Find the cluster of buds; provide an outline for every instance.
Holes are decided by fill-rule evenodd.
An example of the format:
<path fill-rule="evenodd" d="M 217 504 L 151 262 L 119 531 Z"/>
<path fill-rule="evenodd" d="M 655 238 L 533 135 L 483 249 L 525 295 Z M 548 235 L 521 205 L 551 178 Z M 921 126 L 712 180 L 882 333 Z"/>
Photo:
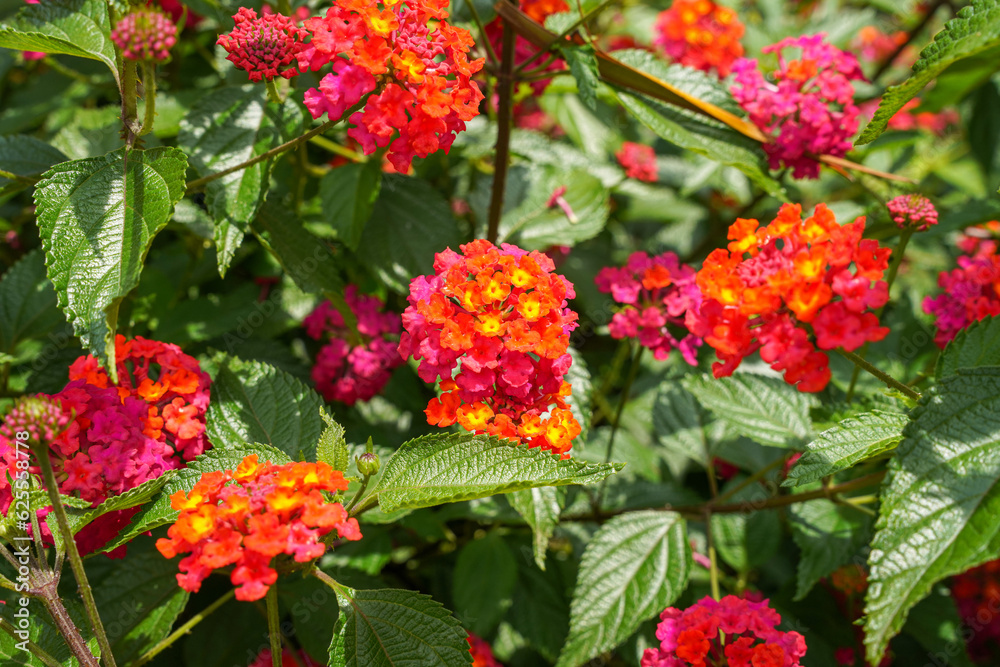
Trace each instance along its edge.
<path fill-rule="evenodd" d="M 318 354 L 312 376 L 318 390 L 327 401 L 336 401 L 351 405 L 359 401 L 367 401 L 380 392 L 391 377 L 392 370 L 404 362 L 397 351 L 401 322 L 397 313 L 383 312 L 384 303 L 375 296 L 358 295 L 355 285 L 349 285 L 345 291 L 345 301 L 357 319 L 357 334 L 360 340 L 346 327 L 343 316 L 328 302 L 322 302 L 303 322 L 308 335 L 314 339 L 326 341 Z"/>
<path fill-rule="evenodd" d="M 654 43 L 663 49 L 668 57 L 679 64 L 705 71 L 715 70 L 721 78 L 728 75 L 734 62 L 743 55 L 744 50 L 740 41 L 745 31 L 734 10 L 720 6 L 709 0 L 675 0 L 670 8 L 660 13 L 656 22 Z"/>
<path fill-rule="evenodd" d="M 900 229 L 909 227 L 918 231 L 926 231 L 929 227 L 938 223 L 938 214 L 936 209 L 929 199 L 918 194 L 898 196 L 888 202 L 887 207 L 892 219 Z"/>
<path fill-rule="evenodd" d="M 327 548 L 319 539 L 335 530 L 345 540 L 360 540 L 361 534 L 357 520 L 349 517 L 342 504 L 327 501 L 322 492 L 335 494 L 347 490 L 348 484 L 342 473 L 323 463 L 294 462 L 282 465 L 259 461 L 257 455 L 249 455 L 232 471 L 205 472 L 189 492 L 179 491 L 171 496 L 171 507 L 181 513 L 168 531 L 168 538 L 160 538 L 155 545 L 164 558 L 173 558 L 182 552 L 191 554 L 180 560 L 177 582 L 185 590 L 197 593 L 203 580 L 215 569 L 233 566 L 230 580 L 237 588 L 235 594 L 238 600 L 251 601 L 263 598 L 279 574 L 271 566 L 272 559 L 283 554 L 292 556 L 296 562 L 305 563 L 322 556 Z"/>
<path fill-rule="evenodd" d="M 248 72 L 250 80 L 255 82 L 280 76 L 287 79 L 298 74 L 297 65 L 297 55 L 305 47 L 304 40 L 308 35 L 308 31 L 297 26 L 294 20 L 277 13 L 265 13 L 259 18 L 255 10 L 241 7 L 233 17 L 236 27 L 229 33 L 218 37 L 217 44 L 223 46 L 228 53 L 227 59 L 240 69 Z"/>
<path fill-rule="evenodd" d="M 642 667 L 703 667 L 707 664 L 721 664 L 724 658 L 728 667 L 801 667 L 799 660 L 806 654 L 806 644 L 802 635 L 794 631 L 785 632 L 775 629 L 781 622 L 780 614 L 770 608 L 767 600 L 756 602 L 730 595 L 716 601 L 707 596 L 684 611 L 671 607 L 662 612 L 656 634 L 660 647 L 645 649 L 640 663 Z"/>
<path fill-rule="evenodd" d="M 772 139 L 763 145 L 772 169 L 791 166 L 794 178 L 818 178 L 819 164 L 814 157 L 824 154 L 843 157 L 852 145 L 850 139 L 858 129 L 860 110 L 854 103 L 854 91 L 851 80 L 865 80 L 855 56 L 826 43 L 823 34 L 786 39 L 762 49 L 763 53 L 778 53 L 779 69 L 773 73 L 774 83 L 766 81 L 755 59 L 738 59 L 733 66 L 735 78 L 731 91 L 752 122 Z M 787 60 L 784 55 L 785 49 L 801 49 L 800 59 Z"/>
<path fill-rule="evenodd" d="M 669 330 L 670 325 L 683 330 L 685 314 L 689 309 L 697 309 L 701 302 L 701 294 L 696 283 L 695 272 L 691 267 L 681 264 L 674 253 L 669 252 L 653 257 L 644 252 L 634 252 L 622 268 L 604 267 L 594 280 L 600 292 L 610 293 L 615 301 L 626 306 L 613 316 L 609 329 L 611 336 L 616 339 L 637 338 L 640 344 L 652 351 L 656 359 L 665 360 L 672 349 L 678 349 L 689 364 L 697 365 L 696 350 L 702 343 L 701 339 L 685 330 L 683 338 L 679 340 Z"/>
<path fill-rule="evenodd" d="M 140 7 L 123 17 L 115 26 L 110 35 L 111 39 L 121 51 L 125 58 L 136 61 L 165 61 L 169 56 L 169 51 L 176 43 L 177 29 L 171 19 L 162 11 L 148 7 Z"/>
<path fill-rule="evenodd" d="M 864 217 L 841 227 L 825 204 L 818 204 L 813 215 L 803 220 L 800 205 L 784 204 L 773 222 L 763 227 L 754 219 L 739 219 L 729 228 L 729 249 L 716 249 L 707 257 L 696 279 L 704 299 L 699 308 L 687 310 L 686 321 L 688 328 L 715 349 L 721 362 L 712 366 L 715 377 L 730 376 L 744 358 L 759 349 L 762 359 L 803 392 L 821 391 L 830 380 L 829 359 L 823 351 L 841 347 L 850 352 L 867 342 L 875 342 L 887 336 L 888 329 L 880 326 L 875 311 L 888 301 L 888 287 L 883 278 L 891 251 L 874 240 L 862 239 L 865 224 Z"/>
<path fill-rule="evenodd" d="M 399 347 L 400 355 L 420 360 L 418 374 L 425 382 L 441 381 L 442 396 L 431 400 L 426 410 L 429 423 L 444 427 L 457 422 L 468 431 L 512 438 L 565 455 L 581 430 L 566 401 L 572 391 L 564 378 L 573 360 L 568 351 L 569 335 L 576 326 L 577 315 L 568 308 L 567 299 L 575 297 L 572 284 L 555 271 L 550 257 L 505 244 L 498 248 L 482 239 L 461 246 L 461 254 L 448 249 L 435 256 L 434 275 L 416 277 L 410 284 L 409 306 L 402 315 L 404 328 Z"/>
<path fill-rule="evenodd" d="M 620 165 L 626 170 L 627 177 L 646 182 L 656 182 L 658 174 L 655 152 L 651 146 L 625 141 L 615 156 Z"/>

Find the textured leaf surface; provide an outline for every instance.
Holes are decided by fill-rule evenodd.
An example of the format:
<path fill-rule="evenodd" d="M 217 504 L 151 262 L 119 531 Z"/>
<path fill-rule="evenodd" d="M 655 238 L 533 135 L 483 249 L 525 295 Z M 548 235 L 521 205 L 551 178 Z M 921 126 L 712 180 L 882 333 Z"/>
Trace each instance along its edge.
<path fill-rule="evenodd" d="M 871 516 L 849 506 L 836 504 L 824 499 L 792 505 L 789 520 L 793 538 L 801 551 L 797 576 L 796 601 L 804 598 L 818 581 L 849 562 L 870 539 L 873 520 Z M 856 564 L 863 565 L 863 559 L 859 558 Z"/>
<path fill-rule="evenodd" d="M 62 308 L 81 339 L 107 368 L 114 368 L 114 340 L 118 307 L 122 299 L 137 285 L 144 260 L 154 237 L 166 224 L 185 189 L 186 156 L 175 148 L 155 148 L 146 151 L 135 149 L 128 153 L 122 149 L 101 157 L 65 162 L 53 167 L 36 186 L 35 199 L 40 234 L 45 251 L 49 277 L 55 287 Z"/>
<path fill-rule="evenodd" d="M 323 294 L 333 299 L 343 291 L 344 283 L 337 269 L 338 262 L 326 244 L 307 230 L 290 209 L 274 202 L 266 202 L 262 207 L 254 226 L 261 234 L 264 242 L 292 280 L 305 292 Z"/>
<path fill-rule="evenodd" d="M 1000 548 L 1000 525 L 996 520 L 1000 505 L 1000 367 L 964 369 L 944 379 L 923 397 L 913 414 L 883 486 L 881 509 L 869 559 L 870 583 L 867 595 L 865 633 L 869 660 L 878 660 L 892 636 L 899 632 L 910 609 L 928 594 L 936 582 L 995 558 Z"/>
<path fill-rule="evenodd" d="M 461 550 L 456 561 L 453 576 L 452 594 L 456 615 L 472 633 L 486 637 L 495 629 L 509 605 L 517 578 L 517 562 L 509 547 L 497 533 L 491 532 L 486 537 L 470 542 Z"/>
<path fill-rule="evenodd" d="M 26 255 L 0 278 L 0 352 L 12 354 L 16 344 L 23 339 L 50 332 L 64 320 L 57 306 L 56 295 L 46 275 L 43 252 L 35 250 Z"/>
<path fill-rule="evenodd" d="M 540 487 L 513 492 L 507 496 L 511 505 L 522 517 L 531 528 L 533 535 L 533 552 L 535 562 L 541 570 L 545 570 L 545 562 L 550 538 L 559 522 L 561 507 L 560 490 L 555 487 Z"/>
<path fill-rule="evenodd" d="M 34 137 L 23 135 L 0 137 L 0 164 L 4 170 L 22 176 L 29 177 L 38 176 L 57 163 L 67 161 L 66 157 L 61 151 Z M 0 176 L 0 189 L 9 184 L 11 180 Z"/>
<path fill-rule="evenodd" d="M 356 251 L 361 241 L 363 231 L 371 215 L 382 185 L 380 163 L 377 159 L 361 163 L 352 163 L 330 170 L 319 182 L 319 195 L 322 207 L 322 217 L 337 230 L 339 239 L 352 251 Z"/>
<path fill-rule="evenodd" d="M 527 248 L 546 248 L 552 245 L 571 245 L 597 236 L 605 228 L 610 210 L 610 190 L 603 186 L 599 178 L 585 169 L 567 169 L 563 167 L 539 167 L 532 165 L 526 177 L 531 187 L 522 201 L 515 207 L 505 212 L 501 221 L 499 233 L 500 239 Z M 571 214 L 555 203 L 550 206 L 548 202 L 558 187 L 566 190 L 561 196 L 568 206 Z"/>
<path fill-rule="evenodd" d="M 207 433 L 212 445 L 228 447 L 236 443 L 264 443 L 282 451 L 295 460 L 315 460 L 317 443 L 325 426 L 319 414 L 323 401 L 315 392 L 293 376 L 272 366 L 256 361 L 243 361 L 234 357 L 219 356 L 219 368 L 212 385 L 212 400 L 207 417 Z"/>
<path fill-rule="evenodd" d="M 620 470 L 622 464 L 589 464 L 573 459 L 563 459 L 539 448 L 532 448 L 493 437 L 472 434 L 450 435 L 433 434 L 414 439 L 403 444 L 383 466 L 383 473 L 375 489 L 369 493 L 369 498 L 376 497 L 382 510 L 388 513 L 400 509 L 413 509 L 466 500 L 535 487 L 594 483 Z"/>
<path fill-rule="evenodd" d="M 975 322 L 967 328 L 960 331 L 945 349 L 939 358 L 936 370 L 937 378 L 945 377 L 953 374 L 960 368 L 970 368 L 1000 365 L 1000 317 L 990 317 Z"/>
<path fill-rule="evenodd" d="M 349 451 L 346 441 L 344 427 L 334 420 L 326 413 L 325 409 L 321 409 L 320 415 L 326 425 L 316 446 L 316 461 L 327 463 L 336 470 L 345 472 L 350 464 Z"/>
<path fill-rule="evenodd" d="M 268 102 L 266 91 L 259 85 L 221 88 L 202 98 L 181 121 L 178 143 L 188 153 L 191 165 L 200 177 L 224 170 L 260 155 L 282 143 L 283 139 L 301 134 L 304 124 L 303 113 L 293 101 L 287 100 L 280 106 Z M 224 275 L 249 226 L 263 202 L 269 188 L 269 175 L 274 162 L 274 157 L 214 180 L 206 185 L 206 205 L 216 224 L 215 235 L 220 274 Z"/>
<path fill-rule="evenodd" d="M 875 410 L 846 419 L 822 433 L 806 446 L 806 450 L 789 472 L 783 486 L 795 486 L 819 480 L 826 476 L 849 468 L 857 463 L 894 449 L 902 438 L 903 429 L 908 422 L 908 415 Z"/>
<path fill-rule="evenodd" d="M 685 522 L 679 515 L 670 512 L 640 511 L 619 516 L 604 524 L 587 545 L 581 563 L 571 607 L 570 632 L 556 667 L 576 667 L 621 643 L 637 630 L 642 622 L 654 617 L 677 598 L 686 587 L 691 561 L 690 547 L 687 542 Z"/>
<path fill-rule="evenodd" d="M 950 66 L 966 58 L 987 53 L 995 55 L 994 51 L 1000 48 L 1000 2 L 996 0 L 973 0 L 970 6 L 963 7 L 954 18 L 946 23 L 942 31 L 935 36 L 933 43 L 922 50 L 918 61 L 914 64 L 912 76 L 901 84 L 887 89 L 872 119 L 855 144 L 870 143 L 884 132 L 890 119 L 909 101 L 919 94 L 926 86 Z"/>
<path fill-rule="evenodd" d="M 731 425 L 737 432 L 762 444 L 780 447 L 796 446 L 811 435 L 812 428 L 809 409 L 818 402 L 814 396 L 800 392 L 780 379 L 744 373 L 728 377 L 715 379 L 707 375 L 693 375 L 686 378 L 685 385 L 704 407 L 710 410 L 720 419 Z"/>
<path fill-rule="evenodd" d="M 68 510 L 70 526 L 74 534 L 99 517 L 110 512 L 131 508 L 149 501 L 176 476 L 178 470 L 168 470 L 159 477 L 148 480 L 120 495 L 109 498 L 95 508 L 83 510 Z"/>
<path fill-rule="evenodd" d="M 579 98 L 590 108 L 596 110 L 597 106 L 597 89 L 599 85 L 599 79 L 598 66 L 593 47 L 589 45 L 584 45 L 562 49 L 563 54 L 577 83 Z"/>

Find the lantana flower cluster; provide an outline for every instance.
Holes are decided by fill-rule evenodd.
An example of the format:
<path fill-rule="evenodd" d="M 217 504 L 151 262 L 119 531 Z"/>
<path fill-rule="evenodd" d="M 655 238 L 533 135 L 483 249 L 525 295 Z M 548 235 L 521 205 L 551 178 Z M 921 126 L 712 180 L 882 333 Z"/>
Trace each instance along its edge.
<path fill-rule="evenodd" d="M 304 41 L 309 33 L 303 28 L 298 27 L 293 19 L 276 13 L 265 13 L 258 17 L 255 10 L 241 7 L 233 17 L 236 27 L 229 33 L 218 37 L 217 44 L 223 46 L 228 53 L 227 59 L 238 68 L 248 72 L 250 81 L 258 82 L 264 79 L 270 80 L 278 76 L 288 79 L 299 74 L 297 56 L 305 47 Z"/>
<path fill-rule="evenodd" d="M 619 163 L 626 171 L 626 176 L 645 182 L 656 182 L 658 175 L 658 171 L 655 151 L 651 146 L 625 141 L 615 156 Z"/>
<path fill-rule="evenodd" d="M 189 492 L 179 491 L 171 496 L 171 507 L 181 513 L 168 531 L 168 538 L 160 538 L 155 545 L 164 558 L 172 558 L 182 553 L 189 553 L 179 564 L 178 585 L 189 592 L 198 592 L 203 580 L 216 569 L 234 565 L 230 578 L 236 587 L 235 595 L 238 600 L 251 601 L 263 598 L 279 574 L 271 567 L 272 559 L 282 554 L 292 556 L 296 562 L 307 562 L 322 556 L 327 548 L 319 539 L 335 530 L 345 540 L 360 540 L 361 534 L 357 520 L 349 517 L 340 502 L 327 502 L 323 494 L 345 491 L 349 485 L 341 473 L 325 463 L 296 462 L 280 465 L 260 461 L 255 453 L 243 459 L 236 469 L 205 473 Z"/>
<path fill-rule="evenodd" d="M 656 634 L 661 646 L 645 649 L 640 663 L 642 667 L 703 667 L 707 664 L 720 664 L 724 657 L 728 667 L 801 667 L 799 660 L 806 654 L 806 644 L 803 635 L 793 631 L 784 632 L 776 629 L 781 621 L 780 615 L 770 607 L 767 600 L 757 602 L 729 595 L 717 601 L 707 596 L 684 611 L 671 607 L 662 612 Z"/>
<path fill-rule="evenodd" d="M 322 78 L 319 87 L 307 90 L 304 101 L 314 119 L 326 115 L 331 120 L 338 119 L 368 96 L 363 110 L 352 113 L 348 135 L 359 142 L 365 155 L 388 146 L 388 159 L 399 172 L 406 172 L 415 156 L 424 157 L 438 150 L 448 151 L 457 133 L 465 129 L 465 123 L 478 115 L 482 93 L 472 78 L 482 67 L 485 59 L 468 60 L 473 40 L 468 31 L 449 24 L 446 0 L 415 0 L 382 4 L 374 0 L 340 0 L 331 6 L 324 17 L 314 17 L 303 22 L 312 37 L 307 46 L 296 54 L 301 71 L 317 71 L 329 64 L 333 71 Z"/>
<path fill-rule="evenodd" d="M 404 362 L 397 352 L 401 321 L 397 313 L 383 312 L 384 304 L 377 296 L 358 295 L 356 286 L 350 284 L 345 291 L 345 301 L 357 319 L 357 333 L 361 338 L 357 340 L 353 332 L 346 327 L 343 316 L 328 301 L 320 304 L 303 322 L 307 333 L 312 339 L 327 341 L 317 355 L 316 363 L 312 370 L 312 377 L 318 390 L 327 401 L 336 401 L 351 405 L 359 401 L 368 401 L 382 390 L 391 377 L 392 370 Z"/>
<path fill-rule="evenodd" d="M 566 300 L 575 296 L 571 282 L 554 272 L 553 260 L 538 251 L 528 252 L 506 243 L 498 247 L 482 239 L 461 246 L 461 254 L 448 249 L 435 255 L 434 275 L 417 277 L 410 283 L 409 305 L 405 311 L 399 351 L 402 357 L 419 359 L 418 375 L 427 383 L 440 379 L 441 396 L 431 400 L 425 412 L 429 423 L 444 427 L 457 422 L 468 431 L 515 439 L 565 455 L 581 430 L 566 401 L 572 390 L 564 378 L 573 361 L 568 351 L 569 335 L 576 326 L 577 315 L 568 308 Z"/>
<path fill-rule="evenodd" d="M 930 200 L 919 194 L 899 195 L 886 203 L 892 219 L 900 229 L 909 227 L 919 231 L 925 231 L 938 223 L 938 212 Z"/>
<path fill-rule="evenodd" d="M 678 349 L 689 364 L 697 365 L 696 351 L 702 342 L 700 338 L 684 329 L 685 314 L 690 309 L 698 309 L 702 299 L 695 278 L 696 272 L 689 266 L 682 264 L 674 253 L 669 252 L 653 257 L 644 252 L 635 252 L 630 255 L 624 267 L 605 267 L 596 275 L 595 282 L 601 292 L 611 294 L 614 300 L 625 307 L 613 315 L 608 331 L 614 339 L 637 338 L 639 343 L 652 351 L 656 359 L 665 360 L 672 349 Z M 669 330 L 671 326 L 685 333 L 680 340 Z"/>
<path fill-rule="evenodd" d="M 860 112 L 854 101 L 854 91 L 851 81 L 865 80 L 855 56 L 827 43 L 822 34 L 786 39 L 762 49 L 762 53 L 777 53 L 780 67 L 772 73 L 774 84 L 766 80 L 755 59 L 738 59 L 733 66 L 735 77 L 731 90 L 736 100 L 749 115 L 750 120 L 772 139 L 763 145 L 773 170 L 783 165 L 792 168 L 794 178 L 818 178 L 820 165 L 813 157 L 821 155 L 843 156 L 852 146 L 850 139 L 858 129 Z M 789 49 L 798 49 L 802 52 L 798 59 L 786 59 L 785 52 Z"/>
<path fill-rule="evenodd" d="M 115 26 L 111 33 L 110 38 L 122 52 L 125 58 L 137 61 L 165 61 L 169 56 L 169 52 L 176 42 L 177 28 L 169 17 L 160 10 L 149 7 L 140 7 L 123 17 Z"/>
<path fill-rule="evenodd" d="M 467 639 L 470 646 L 470 654 L 472 657 L 472 667 L 502 667 L 496 659 L 493 654 L 491 646 L 488 642 L 474 634 L 469 633 Z"/>
<path fill-rule="evenodd" d="M 959 247 L 965 254 L 957 259 L 957 268 L 939 273 L 938 284 L 942 291 L 936 297 L 926 296 L 923 302 L 923 310 L 934 317 L 936 329 L 935 341 L 942 349 L 963 329 L 975 322 L 990 316 L 1000 316 L 1000 255 L 998 251 L 998 241 L 989 234 L 1000 231 L 1000 223 L 993 222 L 981 227 L 970 228 L 959 242 Z"/>
<path fill-rule="evenodd" d="M 745 357 L 760 349 L 761 358 L 804 393 L 823 390 L 830 378 L 828 355 L 821 351 L 841 347 L 849 351 L 886 337 L 888 329 L 880 326 L 875 311 L 888 301 L 888 286 L 882 278 L 888 266 L 889 248 L 881 248 L 876 240 L 861 239 L 865 225 L 864 217 L 841 227 L 825 204 L 818 204 L 813 215 L 803 220 L 799 204 L 784 204 L 773 221 L 764 227 L 755 219 L 738 219 L 730 228 L 728 249 L 716 249 L 707 257 L 696 279 L 704 299 L 699 308 L 689 310 L 686 317 L 687 328 L 714 348 L 721 362 L 713 365 L 714 377 L 730 376 Z"/>
<path fill-rule="evenodd" d="M 715 70 L 720 77 L 728 76 L 734 62 L 743 55 L 744 51 L 741 41 L 745 31 L 734 10 L 719 5 L 709 0 L 674 0 L 670 8 L 660 13 L 656 22 L 654 44 L 662 48 L 668 57 L 679 64 L 705 71 Z"/>

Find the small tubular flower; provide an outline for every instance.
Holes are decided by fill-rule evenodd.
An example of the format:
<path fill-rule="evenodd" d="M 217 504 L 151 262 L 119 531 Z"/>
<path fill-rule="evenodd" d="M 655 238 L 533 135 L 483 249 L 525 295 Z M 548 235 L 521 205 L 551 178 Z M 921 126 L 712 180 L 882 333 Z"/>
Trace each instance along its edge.
<path fill-rule="evenodd" d="M 426 410 L 429 423 L 445 427 L 457 422 L 468 431 L 511 438 L 565 455 L 581 430 L 566 401 L 572 391 L 564 378 L 573 361 L 568 353 L 569 335 L 576 326 L 577 315 L 568 308 L 567 299 L 575 297 L 572 284 L 555 272 L 551 258 L 537 251 L 527 252 L 507 243 L 497 247 L 482 239 L 461 246 L 461 254 L 448 249 L 436 255 L 433 275 L 416 277 L 410 284 L 409 306 L 404 312 L 399 354 L 419 360 L 418 375 L 427 383 L 440 379 L 441 396 L 430 401 Z"/>
<path fill-rule="evenodd" d="M 938 223 L 938 214 L 936 209 L 929 199 L 918 194 L 898 196 L 888 202 L 887 207 L 893 220 L 899 228 L 910 227 L 920 231 L 926 231 L 929 227 Z"/>
<path fill-rule="evenodd" d="M 745 31 L 734 10 L 719 5 L 709 0 L 674 0 L 670 8 L 660 13 L 656 22 L 654 44 L 662 48 L 669 58 L 682 65 L 705 71 L 715 70 L 721 78 L 728 75 L 734 62 L 743 55 L 744 50 L 740 41 Z"/>
<path fill-rule="evenodd" d="M 615 155 L 619 163 L 626 171 L 627 177 L 646 182 L 657 182 L 657 171 L 656 156 L 652 147 L 632 142 L 624 141 L 620 150 Z"/>
<path fill-rule="evenodd" d="M 216 43 L 222 46 L 228 53 L 227 59 L 240 69 L 248 72 L 250 81 L 257 82 L 279 76 L 287 79 L 299 73 L 296 67 L 298 54 L 305 48 L 304 40 L 309 31 L 297 26 L 294 20 L 277 13 L 265 13 L 258 17 L 255 10 L 241 7 L 233 17 L 235 24 L 229 34 L 219 36 Z"/>
<path fill-rule="evenodd" d="M 645 649 L 640 663 L 642 667 L 704 667 L 708 664 L 718 664 L 724 655 L 727 667 L 802 667 L 799 661 L 806 653 L 805 637 L 796 632 L 785 632 L 775 629 L 781 621 L 780 615 L 769 607 L 767 599 L 757 602 L 730 595 L 716 601 L 707 596 L 684 611 L 670 607 L 661 613 L 656 635 L 660 642 L 659 647 Z"/>
<path fill-rule="evenodd" d="M 594 280 L 600 292 L 611 294 L 615 301 L 625 305 L 623 309 L 614 314 L 609 328 L 611 336 L 616 339 L 637 338 L 640 344 L 650 349 L 658 360 L 666 359 L 672 349 L 678 349 L 689 364 L 697 365 L 696 350 L 702 343 L 700 338 L 684 330 L 682 338 L 675 337 L 670 328 L 683 329 L 685 313 L 700 306 L 702 298 L 695 279 L 695 272 L 691 267 L 681 264 L 675 254 L 669 252 L 653 257 L 644 252 L 635 252 L 629 258 L 624 268 L 604 267 Z"/>
<path fill-rule="evenodd" d="M 340 502 L 327 502 L 322 492 L 336 493 L 347 490 L 348 484 L 342 474 L 325 463 L 296 462 L 280 465 L 259 461 L 256 454 L 247 457 L 233 470 L 205 473 L 189 492 L 179 491 L 171 496 L 171 507 L 181 513 L 168 531 L 168 538 L 160 538 L 155 546 L 165 558 L 173 558 L 180 553 L 189 553 L 179 564 L 178 584 L 187 591 L 197 592 L 203 580 L 215 569 L 233 566 L 230 578 L 236 589 L 236 599 L 247 601 L 260 600 L 277 578 L 277 571 L 271 567 L 272 559 L 283 554 L 293 557 L 296 562 L 307 562 L 322 556 L 326 549 L 319 539 L 335 530 L 341 538 L 354 541 L 362 538 L 357 520 L 349 517 Z"/>
<path fill-rule="evenodd" d="M 764 53 L 778 53 L 779 69 L 773 73 L 774 83 L 766 81 L 755 59 L 739 59 L 733 64 L 734 82 L 731 91 L 752 122 L 772 139 L 763 145 L 772 169 L 791 166 L 794 178 L 818 178 L 820 165 L 813 157 L 824 154 L 843 156 L 851 147 L 850 139 L 858 129 L 860 112 L 854 101 L 854 91 L 851 81 L 865 80 L 855 56 L 826 43 L 823 34 L 786 39 L 763 49 Z M 789 60 L 784 56 L 787 49 L 800 49 L 800 59 Z"/>
<path fill-rule="evenodd" d="M 115 26 L 109 38 L 121 49 L 124 58 L 137 61 L 163 61 L 169 57 L 169 51 L 176 42 L 177 29 L 169 17 L 161 11 L 148 7 L 141 7 L 124 16 Z"/>
<path fill-rule="evenodd" d="M 352 333 L 347 329 L 342 315 L 328 302 L 322 302 L 303 322 L 308 336 L 326 342 L 318 354 L 312 376 L 318 390 L 327 401 L 337 401 L 350 405 L 359 401 L 368 401 L 382 390 L 391 377 L 392 370 L 403 363 L 397 351 L 401 323 L 398 313 L 382 312 L 384 305 L 377 297 L 357 294 L 356 286 L 350 284 L 345 291 L 345 301 L 357 319 L 360 341 L 352 345 Z"/>
<path fill-rule="evenodd" d="M 716 249 L 707 257 L 695 279 L 704 299 L 697 309 L 688 309 L 685 320 L 688 329 L 715 349 L 720 361 L 712 367 L 715 377 L 730 376 L 745 357 L 759 350 L 762 358 L 802 392 L 818 392 L 826 386 L 830 377 L 827 355 L 821 351 L 841 347 L 852 351 L 866 342 L 875 342 L 887 336 L 888 329 L 880 326 L 875 312 L 888 301 L 888 287 L 882 277 L 888 266 L 889 249 L 879 247 L 877 241 L 861 239 L 865 224 L 864 217 L 841 227 L 825 204 L 818 204 L 813 215 L 803 220 L 799 204 L 784 204 L 771 224 L 761 227 L 756 219 L 738 219 L 730 228 L 728 249 Z"/>

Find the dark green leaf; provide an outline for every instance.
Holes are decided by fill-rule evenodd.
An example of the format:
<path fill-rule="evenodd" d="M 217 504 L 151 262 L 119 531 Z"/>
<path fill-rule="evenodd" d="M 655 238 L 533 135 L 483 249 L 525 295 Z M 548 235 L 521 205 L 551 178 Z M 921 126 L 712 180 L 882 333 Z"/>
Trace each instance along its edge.
<path fill-rule="evenodd" d="M 992 81 L 985 85 L 975 94 L 971 116 L 968 128 L 969 144 L 973 155 L 979 163 L 986 177 L 990 177 L 998 165 L 997 160 L 1000 149 L 1000 118 L 995 112 L 1000 106 L 1000 91 L 996 82 Z"/>
<path fill-rule="evenodd" d="M 517 561 L 502 538 L 496 532 L 491 532 L 484 538 L 470 542 L 459 552 L 453 575 L 452 596 L 457 617 L 475 634 L 487 637 L 496 627 L 510 603 L 510 599 L 517 579 Z"/>
<path fill-rule="evenodd" d="M 927 653 L 927 659 L 936 667 L 973 667 L 966 653 L 966 634 L 971 628 L 964 623 L 956 608 L 955 601 L 946 587 L 940 586 L 929 596 L 916 605 L 911 612 L 902 632 L 914 638 Z"/>
<path fill-rule="evenodd" d="M 798 567 L 796 600 L 802 600 L 817 582 L 856 557 L 856 565 L 864 565 L 864 559 L 859 556 L 859 551 L 870 539 L 873 520 L 871 516 L 849 506 L 836 504 L 824 499 L 793 505 L 789 511 L 792 536 L 802 552 Z"/>
<path fill-rule="evenodd" d="M 31 251 L 0 277 L 0 351 L 12 354 L 17 343 L 24 339 L 50 333 L 65 321 L 58 308 L 56 295 L 46 275 L 43 252 Z"/>
<path fill-rule="evenodd" d="M 781 534 L 780 518 L 776 512 L 766 510 L 743 513 L 716 514 L 712 516 L 711 528 L 715 546 L 721 559 L 738 571 L 744 572 L 764 564 L 774 555 L 780 546 Z M 748 510 L 753 510 L 769 498 L 770 494 L 759 484 L 752 484 L 736 492 L 727 502 L 744 504 Z M 738 483 L 744 478 L 738 477 L 730 481 L 730 485 Z"/>
<path fill-rule="evenodd" d="M 507 497 L 511 505 L 522 517 L 532 529 L 534 560 L 540 569 L 545 570 L 545 564 L 549 541 L 559 521 L 563 493 L 561 489 L 554 487 L 540 487 L 511 492 Z"/>
<path fill-rule="evenodd" d="M 330 299 L 336 299 L 343 290 L 344 283 L 336 268 L 338 263 L 326 243 L 308 231 L 290 209 L 274 202 L 268 202 L 263 205 L 254 226 L 261 234 L 262 240 L 297 286 L 305 292 L 325 295 Z"/>
<path fill-rule="evenodd" d="M 61 152 L 48 144 L 33 137 L 24 135 L 0 137 L 0 168 L 20 176 L 35 177 L 46 171 L 53 165 L 67 160 L 66 156 Z M 0 177 L 0 189 L 14 182 L 5 177 Z"/>
<path fill-rule="evenodd" d="M 505 211 L 501 220 L 499 233 L 500 239 L 527 248 L 544 249 L 552 245 L 572 245 L 597 236 L 606 226 L 610 209 L 610 191 L 602 185 L 600 179 L 588 170 L 551 167 L 538 167 L 533 165 L 529 168 L 528 177 L 531 186 L 525 197 L 512 209 Z M 548 204 L 556 191 L 565 187 L 565 191 L 561 196 L 570 210 L 566 211 L 556 202 Z"/>
<path fill-rule="evenodd" d="M 593 47 L 589 45 L 582 45 L 571 48 L 563 48 L 562 53 L 577 83 L 579 96 L 586 105 L 594 111 L 597 107 L 597 89 L 599 85 L 598 67 Z"/>
<path fill-rule="evenodd" d="M 975 322 L 958 333 L 945 349 L 939 358 L 936 369 L 936 376 L 940 378 L 952 375 L 960 368 L 973 368 L 987 366 L 1000 366 L 1000 317 L 989 317 Z"/>
<path fill-rule="evenodd" d="M 358 249 L 365 226 L 372 214 L 375 202 L 378 197 L 382 183 L 381 165 L 379 160 L 371 160 L 361 163 L 352 163 L 330 170 L 319 182 L 319 195 L 322 207 L 322 216 L 324 221 L 328 221 L 338 233 L 338 239 L 353 251 Z"/>

